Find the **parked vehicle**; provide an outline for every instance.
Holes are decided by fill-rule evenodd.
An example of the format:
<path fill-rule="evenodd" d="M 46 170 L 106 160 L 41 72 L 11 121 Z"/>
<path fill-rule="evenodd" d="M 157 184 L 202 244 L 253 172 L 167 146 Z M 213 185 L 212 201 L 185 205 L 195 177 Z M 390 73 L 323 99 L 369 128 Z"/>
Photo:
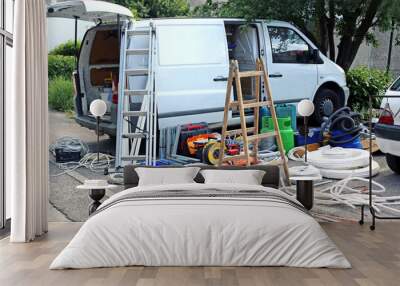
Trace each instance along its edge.
<path fill-rule="evenodd" d="M 391 170 L 400 175 L 400 76 L 393 83 L 384 94 L 389 97 L 383 99 L 381 104 L 382 112 L 378 122 L 375 126 L 375 132 L 377 139 L 377 143 L 380 149 L 386 156 L 387 163 Z"/>
<path fill-rule="evenodd" d="M 156 59 L 152 68 L 155 74 L 154 90 L 158 109 L 158 124 L 160 128 L 193 122 L 217 123 L 222 121 L 229 64 L 230 59 L 238 59 L 241 71 L 254 70 L 257 57 L 263 58 L 269 74 L 274 99 L 276 103 L 296 103 L 303 99 L 312 99 L 316 105 L 315 120 L 320 123 L 324 117 L 346 104 L 349 92 L 346 86 L 345 73 L 340 67 L 325 57 L 309 39 L 295 27 L 287 22 L 257 20 L 249 23 L 241 19 L 158 19 L 129 22 L 122 21 L 122 29 L 116 24 L 117 18 L 121 20 L 128 19 L 132 16 L 130 11 L 117 5 L 98 1 L 69 1 L 49 5 L 48 17 L 63 17 L 97 21 L 98 25 L 88 30 L 84 37 L 79 55 L 79 64 L 77 86 L 78 93 L 75 100 L 76 112 L 76 121 L 83 126 L 95 129 L 95 120 L 88 112 L 90 103 L 95 99 L 102 97 L 109 100 L 109 112 L 101 124 L 102 131 L 114 137 L 117 119 L 117 97 L 110 96 L 110 80 L 118 79 L 120 59 L 119 41 L 124 35 L 124 27 L 131 24 L 137 27 L 153 25 L 155 32 L 154 43 Z M 252 80 L 243 80 L 242 88 L 248 98 L 252 98 Z M 236 124 L 238 115 L 234 112 L 229 115 L 231 124 Z"/>

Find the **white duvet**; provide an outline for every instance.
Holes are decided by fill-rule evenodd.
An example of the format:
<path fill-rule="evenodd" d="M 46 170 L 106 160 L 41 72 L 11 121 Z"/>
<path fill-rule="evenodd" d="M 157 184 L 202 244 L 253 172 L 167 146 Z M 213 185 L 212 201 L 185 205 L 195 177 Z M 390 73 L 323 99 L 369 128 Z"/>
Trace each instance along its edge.
<path fill-rule="evenodd" d="M 259 186 L 222 184 L 186 184 L 144 187 L 138 187 L 126 190 L 111 197 L 100 206 L 100 212 L 89 218 L 69 244 L 51 264 L 50 269 L 106 267 L 126 266 L 130 265 L 163 266 L 278 266 L 350 268 L 350 264 L 316 221 L 308 214 L 289 204 L 255 198 L 237 198 L 233 197 L 219 198 L 205 197 L 159 198 L 115 201 L 134 192 L 180 190 L 201 191 L 205 192 L 209 189 L 221 191 L 227 190 L 248 191 L 256 190 L 284 196 L 280 191 Z"/>

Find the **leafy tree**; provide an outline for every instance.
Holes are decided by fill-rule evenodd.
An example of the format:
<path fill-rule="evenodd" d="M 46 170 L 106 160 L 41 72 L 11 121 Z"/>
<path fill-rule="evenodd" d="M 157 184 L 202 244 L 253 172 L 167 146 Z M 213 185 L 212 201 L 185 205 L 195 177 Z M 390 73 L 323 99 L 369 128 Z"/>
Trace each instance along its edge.
<path fill-rule="evenodd" d="M 140 18 L 151 18 L 168 17 L 183 16 L 189 14 L 189 6 L 187 0 L 112 0 L 108 1 L 127 7 L 131 10 L 135 17 Z"/>
<path fill-rule="evenodd" d="M 376 46 L 377 42 L 372 33 L 372 29 L 378 28 L 383 31 L 390 29 L 392 25 L 397 28 L 400 21 L 400 0 L 230 0 L 225 3 L 217 3 L 208 0 L 203 6 L 195 8 L 193 12 L 195 15 L 216 16 L 227 16 L 242 17 L 248 19 L 277 19 L 291 22 L 297 26 L 312 40 L 319 46 L 320 50 L 347 71 L 354 60 L 358 50 L 363 41 Z"/>
<path fill-rule="evenodd" d="M 75 56 L 76 53 L 75 48 L 75 42 L 72 40 L 70 40 L 57 46 L 49 52 L 49 55 L 72 56 Z M 81 44 L 79 40 L 77 43 L 77 49 L 79 50 Z"/>

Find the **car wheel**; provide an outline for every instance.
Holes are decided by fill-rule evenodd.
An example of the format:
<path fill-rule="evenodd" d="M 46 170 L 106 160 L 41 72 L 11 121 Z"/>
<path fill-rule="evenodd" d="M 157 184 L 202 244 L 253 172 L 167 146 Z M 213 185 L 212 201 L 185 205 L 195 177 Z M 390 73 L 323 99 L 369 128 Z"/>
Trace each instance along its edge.
<path fill-rule="evenodd" d="M 389 167 L 392 171 L 398 174 L 400 174 L 400 157 L 390 154 L 387 153 L 386 156 L 386 160 Z"/>
<path fill-rule="evenodd" d="M 329 89 L 322 89 L 322 90 L 318 92 L 314 99 L 315 110 L 313 116 L 314 122 L 319 125 L 323 122 L 323 117 L 328 117 L 335 111 L 339 108 L 341 107 L 340 99 L 340 95 L 334 91 Z"/>

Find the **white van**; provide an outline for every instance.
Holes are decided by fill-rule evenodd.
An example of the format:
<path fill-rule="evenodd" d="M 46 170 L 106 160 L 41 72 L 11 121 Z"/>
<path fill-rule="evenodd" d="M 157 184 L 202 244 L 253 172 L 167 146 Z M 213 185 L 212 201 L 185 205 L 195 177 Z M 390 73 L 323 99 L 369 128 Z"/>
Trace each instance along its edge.
<path fill-rule="evenodd" d="M 343 70 L 318 51 L 317 47 L 297 28 L 286 22 L 257 20 L 249 23 L 241 19 L 218 19 L 214 18 L 200 19 L 183 18 L 179 19 L 155 19 L 132 22 L 130 10 L 114 4 L 98 1 L 68 1 L 48 6 L 48 17 L 58 17 L 75 18 L 98 22 L 96 26 L 88 30 L 83 40 L 79 55 L 78 84 L 78 94 L 75 99 L 76 113 L 76 122 L 94 130 L 96 121 L 90 115 L 88 108 L 92 100 L 103 97 L 109 87 L 106 79 L 112 75 L 118 78 L 120 61 L 119 42 L 124 35 L 124 27 L 133 23 L 137 27 L 152 25 L 155 32 L 154 38 L 155 58 L 152 69 L 154 73 L 154 91 L 157 103 L 158 115 L 158 124 L 159 128 L 194 122 L 218 123 L 222 121 L 228 72 L 230 59 L 238 59 L 240 70 L 254 70 L 256 57 L 262 57 L 267 67 L 275 103 L 296 103 L 303 99 L 312 99 L 316 105 L 315 120 L 321 123 L 323 116 L 329 115 L 335 110 L 345 105 L 349 94 Z M 101 124 L 102 131 L 112 136 L 116 135 L 117 109 L 117 98 L 110 99 L 108 116 Z M 241 84 L 244 91 L 249 90 L 247 96 L 251 97 L 252 84 L 250 80 Z M 232 113 L 230 122 L 234 123 L 238 114 Z"/>

